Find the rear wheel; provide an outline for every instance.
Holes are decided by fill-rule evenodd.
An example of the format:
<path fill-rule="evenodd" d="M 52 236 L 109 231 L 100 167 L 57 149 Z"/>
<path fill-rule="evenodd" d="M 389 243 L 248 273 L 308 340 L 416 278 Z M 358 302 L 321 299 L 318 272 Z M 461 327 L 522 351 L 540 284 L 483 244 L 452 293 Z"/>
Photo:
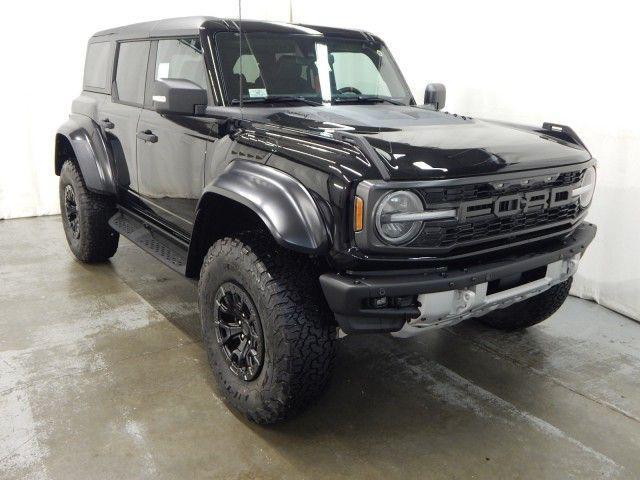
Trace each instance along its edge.
<path fill-rule="evenodd" d="M 515 330 L 527 328 L 543 321 L 557 311 L 567 298 L 572 282 L 572 277 L 563 282 L 550 288 L 544 292 L 521 302 L 516 303 L 506 308 L 496 310 L 484 316 L 477 318 L 476 320 L 491 327 L 502 330 Z"/>
<path fill-rule="evenodd" d="M 105 261 L 115 254 L 118 246 L 119 234 L 108 225 L 108 220 L 116 211 L 115 203 L 112 199 L 92 192 L 87 189 L 79 169 L 73 160 L 66 160 L 63 165 L 60 174 L 59 192 L 61 213 L 64 230 L 70 249 L 79 260 L 89 263 Z"/>
<path fill-rule="evenodd" d="M 335 350 L 335 326 L 318 284 L 315 270 L 305 257 L 283 250 L 274 243 L 268 235 L 252 232 L 233 238 L 225 238 L 218 241 L 210 248 L 203 265 L 199 283 L 199 301 L 204 343 L 216 383 L 227 401 L 252 421 L 264 424 L 273 423 L 286 419 L 308 405 L 322 393 L 329 380 Z"/>

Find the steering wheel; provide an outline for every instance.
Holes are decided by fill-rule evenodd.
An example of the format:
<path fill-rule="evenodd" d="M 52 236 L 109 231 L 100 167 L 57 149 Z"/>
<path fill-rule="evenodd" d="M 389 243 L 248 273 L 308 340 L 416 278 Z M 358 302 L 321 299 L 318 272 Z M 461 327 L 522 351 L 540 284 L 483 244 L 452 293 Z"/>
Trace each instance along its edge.
<path fill-rule="evenodd" d="M 352 93 L 358 95 L 362 95 L 362 92 L 357 89 L 358 88 L 348 86 L 346 87 L 344 87 L 337 90 L 337 93 L 341 94 L 346 93 Z"/>

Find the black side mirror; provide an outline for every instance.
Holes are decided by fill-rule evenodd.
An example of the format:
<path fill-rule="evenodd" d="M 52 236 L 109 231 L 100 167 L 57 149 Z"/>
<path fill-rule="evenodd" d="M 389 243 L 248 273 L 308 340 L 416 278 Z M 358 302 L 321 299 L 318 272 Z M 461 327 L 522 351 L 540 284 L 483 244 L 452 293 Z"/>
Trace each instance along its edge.
<path fill-rule="evenodd" d="M 446 89 L 444 85 L 440 83 L 432 83 L 427 85 L 425 92 L 424 101 L 425 106 L 429 106 L 435 110 L 440 110 L 444 107 L 446 99 Z"/>
<path fill-rule="evenodd" d="M 198 108 L 203 108 L 207 103 L 207 92 L 201 87 L 190 80 L 182 79 L 161 79 L 154 82 L 152 101 L 156 111 L 160 113 L 168 113 L 190 115 L 196 114 Z"/>

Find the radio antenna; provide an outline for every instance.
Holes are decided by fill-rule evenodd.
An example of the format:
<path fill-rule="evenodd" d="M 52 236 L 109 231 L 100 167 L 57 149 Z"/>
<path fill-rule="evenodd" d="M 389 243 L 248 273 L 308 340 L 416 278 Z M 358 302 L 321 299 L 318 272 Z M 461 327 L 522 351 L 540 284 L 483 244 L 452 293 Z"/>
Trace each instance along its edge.
<path fill-rule="evenodd" d="M 238 4 L 239 20 L 238 24 L 239 32 L 239 60 L 240 64 L 239 85 L 239 104 L 240 108 L 241 120 L 243 120 L 243 91 L 242 86 L 243 72 L 242 49 L 242 13 L 241 4 L 242 0 L 238 0 Z"/>

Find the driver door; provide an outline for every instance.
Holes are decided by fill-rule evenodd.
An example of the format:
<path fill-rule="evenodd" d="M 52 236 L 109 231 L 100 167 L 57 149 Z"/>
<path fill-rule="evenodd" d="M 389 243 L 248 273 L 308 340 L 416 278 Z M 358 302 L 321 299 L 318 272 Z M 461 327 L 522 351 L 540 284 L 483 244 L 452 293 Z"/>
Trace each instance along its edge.
<path fill-rule="evenodd" d="M 145 104 L 139 119 L 137 132 L 138 190 L 142 201 L 160 220 L 190 235 L 194 222 L 196 206 L 203 189 L 203 174 L 207 143 L 214 140 L 210 135 L 210 123 L 199 117 L 173 114 L 160 114 L 154 110 L 151 99 L 153 82 L 157 79 L 169 78 L 190 80 L 207 89 L 206 72 L 200 40 L 194 37 L 184 38 L 161 39 L 152 43 Z"/>

